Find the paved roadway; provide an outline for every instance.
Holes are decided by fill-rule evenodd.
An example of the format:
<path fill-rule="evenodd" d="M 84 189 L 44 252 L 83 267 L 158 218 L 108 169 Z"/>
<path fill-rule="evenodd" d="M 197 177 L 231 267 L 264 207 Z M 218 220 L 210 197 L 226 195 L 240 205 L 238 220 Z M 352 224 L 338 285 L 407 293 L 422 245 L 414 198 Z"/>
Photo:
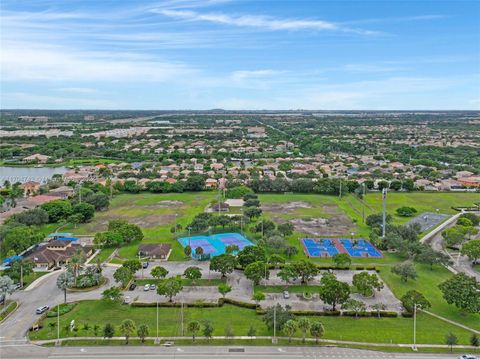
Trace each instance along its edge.
<path fill-rule="evenodd" d="M 0 343 L 4 340 L 25 338 L 25 334 L 38 317 L 35 313 L 35 309 L 43 305 L 48 305 L 52 307 L 64 301 L 64 293 L 56 285 L 56 281 L 61 272 L 61 270 L 50 275 L 41 281 L 38 286 L 28 291 L 17 291 L 10 296 L 9 299 L 19 300 L 20 305 L 16 311 L 9 317 L 4 322 L 0 323 Z M 113 277 L 114 267 L 106 266 L 103 271 L 103 275 L 107 277 L 109 281 L 107 285 L 92 291 L 67 293 L 67 301 L 72 301 L 90 299 L 97 299 L 101 297 L 101 292 L 108 286 L 114 285 Z"/>
<path fill-rule="evenodd" d="M 46 348 L 29 345 L 11 346 L 0 347 L 0 358 L 5 359 L 39 359 L 44 358 L 59 359 L 96 358 L 109 359 L 152 358 L 229 358 L 244 359 L 259 358 L 263 359 L 286 358 L 298 359 L 302 358 L 349 359 L 424 359 L 457 358 L 459 355 L 451 354 L 398 353 L 388 353 L 364 350 L 332 347 L 253 347 L 203 346 L 165 347 L 140 347 L 136 346 L 108 347 L 56 347 Z M 233 350 L 244 350 L 244 352 L 229 352 Z"/>

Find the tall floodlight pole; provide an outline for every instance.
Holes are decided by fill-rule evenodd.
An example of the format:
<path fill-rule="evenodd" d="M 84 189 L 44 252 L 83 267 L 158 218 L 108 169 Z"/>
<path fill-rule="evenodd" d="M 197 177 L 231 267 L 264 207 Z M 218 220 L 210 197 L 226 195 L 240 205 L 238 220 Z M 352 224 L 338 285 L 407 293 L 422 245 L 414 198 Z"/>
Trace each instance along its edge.
<path fill-rule="evenodd" d="M 59 305 L 61 304 L 57 304 L 57 342 L 59 345 L 60 341 L 60 320 L 59 318 L 60 316 L 59 311 L 60 313 Z"/>
<path fill-rule="evenodd" d="M 339 198 L 341 201 L 342 195 L 342 180 L 340 177 L 340 181 L 339 194 Z"/>
<path fill-rule="evenodd" d="M 383 210 L 382 219 L 382 238 L 386 237 L 385 236 L 386 226 L 386 202 L 387 190 L 385 187 L 382 191 Z"/>
<path fill-rule="evenodd" d="M 365 219 L 365 193 L 366 195 L 365 187 L 366 189 L 365 183 L 362 183 L 363 189 L 362 206 L 362 223 L 364 223 Z"/>

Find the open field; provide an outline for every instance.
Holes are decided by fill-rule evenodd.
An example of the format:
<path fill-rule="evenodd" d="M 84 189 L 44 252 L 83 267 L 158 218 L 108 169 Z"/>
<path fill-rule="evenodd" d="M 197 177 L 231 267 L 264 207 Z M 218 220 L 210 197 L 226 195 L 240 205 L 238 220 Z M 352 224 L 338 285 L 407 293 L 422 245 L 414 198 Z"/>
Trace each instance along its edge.
<path fill-rule="evenodd" d="M 121 336 L 118 327 L 123 319 L 130 318 L 138 325 L 145 324 L 149 325 L 151 336 L 156 334 L 156 308 L 137 308 L 119 304 L 113 304 L 102 301 L 86 301 L 79 304 L 70 312 L 60 317 L 61 336 L 94 336 L 93 327 L 96 323 L 101 329 L 108 322 L 116 326 L 116 335 Z M 356 319 L 349 317 L 309 317 L 310 320 L 319 320 L 325 325 L 325 339 L 351 340 L 358 341 L 388 343 L 411 343 L 412 337 L 413 318 L 368 318 Z M 220 308 L 188 308 L 184 309 L 185 323 L 194 320 L 202 321 L 209 320 L 214 328 L 214 335 L 224 335 L 225 326 L 231 325 L 234 335 L 246 335 L 251 325 L 255 327 L 258 335 L 271 335 L 262 320 L 262 315 L 257 315 L 254 310 L 236 307 L 231 305 L 225 305 Z M 417 343 L 436 343 L 443 344 L 445 334 L 450 331 L 456 334 L 459 339 L 459 344 L 468 344 L 469 332 L 440 321 L 424 314 L 419 314 L 417 322 Z M 172 336 L 179 335 L 181 330 L 180 317 L 180 308 L 159 308 L 159 336 Z M 56 339 L 56 327 L 51 327 L 48 323 L 55 323 L 57 318 L 50 318 L 45 320 L 43 328 L 39 331 L 30 334 L 30 339 Z M 72 333 L 67 333 L 66 326 L 75 318 L 77 330 Z M 89 329 L 84 329 L 85 322 L 89 324 Z M 102 336 L 99 329 L 98 337 Z M 297 331 L 296 336 L 302 335 Z M 228 317 L 228 323 L 224 322 Z"/>

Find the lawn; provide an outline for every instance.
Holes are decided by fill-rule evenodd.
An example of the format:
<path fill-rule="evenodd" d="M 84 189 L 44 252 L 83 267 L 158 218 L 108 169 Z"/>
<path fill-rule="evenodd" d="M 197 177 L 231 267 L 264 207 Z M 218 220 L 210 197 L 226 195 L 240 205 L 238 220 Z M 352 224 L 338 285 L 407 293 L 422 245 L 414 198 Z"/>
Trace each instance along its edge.
<path fill-rule="evenodd" d="M 91 222 L 79 225 L 75 228 L 71 225 L 63 226 L 61 231 L 72 232 L 77 235 L 89 235 L 94 236 L 96 232 L 107 230 L 108 221 L 115 219 L 124 219 L 132 223 L 138 224 L 143 230 L 145 238 L 141 243 L 172 243 L 172 251 L 170 260 L 185 260 L 182 247 L 174 238 L 169 229 L 175 224 L 175 215 L 177 215 L 177 223 L 185 227 L 189 224 L 195 215 L 202 212 L 207 205 L 215 198 L 216 192 L 179 193 L 157 194 L 144 192 L 137 194 L 121 194 L 114 197 L 108 210 L 103 212 L 97 212 Z M 119 249 L 119 256 L 127 259 L 136 258 L 139 243 L 133 243 Z M 111 250 L 105 250 L 100 253 L 100 258 L 105 259 L 111 254 Z"/>
<path fill-rule="evenodd" d="M 113 304 L 103 301 L 86 301 L 80 303 L 70 312 L 60 317 L 61 336 L 94 336 L 93 326 L 98 325 L 101 329 L 107 323 L 113 324 L 116 329 L 115 336 L 121 336 L 118 327 L 123 319 L 130 318 L 138 325 L 147 324 L 150 329 L 150 335 L 156 335 L 156 308 L 137 308 L 119 304 Z M 348 317 L 309 317 L 310 321 L 319 320 L 325 325 L 325 339 L 349 340 L 356 341 L 390 343 L 408 343 L 412 341 L 413 320 L 409 318 L 368 318 L 356 319 Z M 203 321 L 208 319 L 214 328 L 214 335 L 224 335 L 225 327 L 231 326 L 235 336 L 246 335 L 250 326 L 255 327 L 257 336 L 271 335 L 262 320 L 262 315 L 257 315 L 254 310 L 236 307 L 231 305 L 225 305 L 220 308 L 184 308 L 184 325 L 193 320 Z M 451 331 L 459 337 L 459 344 L 468 344 L 469 332 L 463 329 L 453 326 L 421 313 L 417 321 L 417 343 L 443 343 L 445 334 Z M 159 336 L 175 336 L 181 334 L 181 308 L 159 308 Z M 57 331 L 54 325 L 56 318 L 46 318 L 43 324 L 43 328 L 37 332 L 30 333 L 30 339 L 55 339 Z M 78 330 L 71 333 L 66 328 L 74 318 Z M 88 329 L 84 329 L 84 324 L 88 324 Z M 295 336 L 301 336 L 298 331 Z"/>
<path fill-rule="evenodd" d="M 389 265 L 380 269 L 380 275 L 392 291 L 397 298 L 401 298 L 407 291 L 413 289 L 422 293 L 430 302 L 432 306 L 429 310 L 435 313 L 473 328 L 480 330 L 480 313 L 476 314 L 468 314 L 462 313 L 453 305 L 449 305 L 443 298 L 442 293 L 438 287 L 438 285 L 452 276 L 453 274 L 445 268 L 437 266 L 431 271 L 429 265 L 419 264 L 415 264 L 418 277 L 416 280 L 408 280 L 408 282 L 403 282 L 400 277 L 391 273 Z"/>

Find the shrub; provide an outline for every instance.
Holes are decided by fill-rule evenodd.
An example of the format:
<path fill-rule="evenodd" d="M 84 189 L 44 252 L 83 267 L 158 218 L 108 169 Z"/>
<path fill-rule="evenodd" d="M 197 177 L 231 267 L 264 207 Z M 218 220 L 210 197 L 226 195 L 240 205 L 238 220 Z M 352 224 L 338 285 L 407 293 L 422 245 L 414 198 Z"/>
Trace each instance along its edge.
<path fill-rule="evenodd" d="M 60 304 L 60 313 L 59 311 L 60 316 L 69 312 L 78 304 L 76 303 L 62 303 L 64 304 Z M 58 306 L 56 306 L 51 309 L 51 310 L 47 312 L 46 317 L 50 317 L 49 318 L 58 316 L 57 315 L 57 310 Z"/>

